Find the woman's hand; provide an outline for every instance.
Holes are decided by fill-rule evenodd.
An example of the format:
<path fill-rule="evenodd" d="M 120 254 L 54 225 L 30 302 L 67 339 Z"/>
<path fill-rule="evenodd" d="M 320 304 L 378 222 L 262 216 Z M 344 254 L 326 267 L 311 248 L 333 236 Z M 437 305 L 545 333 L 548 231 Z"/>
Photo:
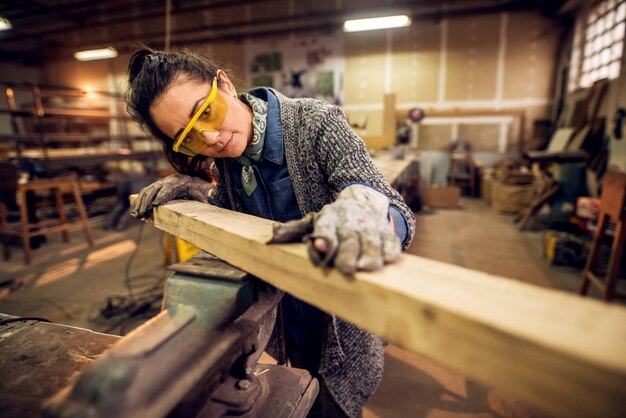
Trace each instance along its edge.
<path fill-rule="evenodd" d="M 151 215 L 153 208 L 164 204 L 172 200 L 179 199 L 187 199 L 207 203 L 211 184 L 202 179 L 181 174 L 177 174 L 163 178 L 144 188 L 139 192 L 138 196 L 131 204 L 131 215 L 140 219 L 144 219 Z"/>
<path fill-rule="evenodd" d="M 300 220 L 275 225 L 272 243 L 293 241 L 304 238 L 309 241 L 309 254 L 315 265 L 326 265 L 333 261 L 335 266 L 345 274 L 351 274 L 358 270 L 375 270 L 396 259 L 401 251 L 401 244 L 388 217 L 389 201 L 385 195 L 365 185 L 357 184 L 346 187 L 339 195 L 336 201 L 323 207 L 318 213 L 311 213 Z"/>

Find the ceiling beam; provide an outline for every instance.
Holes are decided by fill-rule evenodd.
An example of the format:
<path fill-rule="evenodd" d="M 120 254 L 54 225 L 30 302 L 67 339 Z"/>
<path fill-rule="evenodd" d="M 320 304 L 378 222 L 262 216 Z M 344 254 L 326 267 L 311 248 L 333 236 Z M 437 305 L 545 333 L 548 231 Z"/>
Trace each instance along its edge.
<path fill-rule="evenodd" d="M 171 32 L 172 42 L 179 46 L 189 43 L 227 41 L 280 35 L 288 33 L 329 32 L 340 30 L 344 19 L 362 14 L 389 13 L 391 8 L 395 11 L 409 11 L 414 21 L 429 20 L 538 8 L 539 0 L 486 0 L 481 3 L 451 0 L 444 9 L 441 3 L 422 0 L 399 1 L 391 6 L 374 8 L 363 6 L 355 6 L 339 10 L 330 9 L 293 15 L 289 14 L 262 19 L 246 20 L 241 16 L 239 21 L 184 28 Z M 99 32 L 92 30 L 99 27 L 111 26 L 111 31 L 105 31 L 92 39 L 86 36 L 78 36 L 79 42 L 68 43 L 69 33 L 80 32 L 80 28 L 71 26 L 61 29 L 51 29 L 19 36 L 9 36 L 0 33 L 0 40 L 5 50 L 13 50 L 13 56 L 38 54 L 46 59 L 69 56 L 78 50 L 107 45 L 113 46 L 122 51 L 134 50 L 133 43 L 141 42 L 150 45 L 158 44 L 160 48 L 164 39 L 164 28 L 160 27 L 148 33 L 134 35 L 128 31 L 112 26 L 164 17 L 164 10 L 146 12 L 139 15 L 129 16 L 127 7 L 127 15 L 83 25 L 82 29 L 88 28 L 90 33 Z M 237 5 L 255 4 L 277 0 L 221 0 L 207 5 L 187 5 L 172 12 L 179 17 L 184 14 L 195 13 L 199 17 L 197 11 Z M 23 41 L 30 41 L 35 45 L 23 45 Z M 107 4 L 115 4 L 118 0 L 110 0 Z M 85 2 L 77 2 L 72 4 L 82 4 Z M 107 32 L 115 34 L 111 37 Z"/>
<path fill-rule="evenodd" d="M 48 16 L 51 14 L 56 14 L 72 12 L 82 9 L 98 7 L 103 5 L 108 6 L 116 6 L 115 9 L 119 11 L 119 4 L 124 3 L 128 6 L 129 0 L 109 0 L 103 1 L 83 0 L 72 3 L 66 3 L 54 6 L 40 5 L 35 8 L 28 8 L 28 10 L 19 9 L 15 7 L 12 8 L 15 13 L 7 12 L 3 12 L 7 18 L 13 21 L 17 21 L 21 19 L 30 19 L 34 17 L 44 16 Z M 161 4 L 160 0 L 151 0 L 151 3 Z M 108 7 L 108 10 L 113 10 L 113 7 Z M 146 3 L 146 1 L 144 0 L 141 2 Z"/>
<path fill-rule="evenodd" d="M 8 42 L 12 40 L 21 40 L 65 34 L 72 32 L 85 30 L 85 26 L 88 25 L 89 29 L 93 29 L 116 24 L 120 24 L 130 22 L 139 22 L 146 20 L 164 17 L 164 4 L 160 10 L 152 11 L 129 16 L 127 7 L 121 15 L 122 16 L 103 20 L 90 22 L 88 19 L 83 19 L 80 25 L 77 24 L 55 29 L 50 29 L 37 32 L 31 32 L 23 36 L 6 37 L 2 42 Z M 202 10 L 207 10 L 225 7 L 230 7 L 238 5 L 245 5 L 251 3 L 260 3 L 277 0 L 258 0 L 254 1 L 248 0 L 225 0 L 208 5 L 204 4 L 185 7 L 177 7 L 172 10 L 172 16 L 188 13 L 193 13 Z"/>
<path fill-rule="evenodd" d="M 344 19 L 351 15 L 368 11 L 384 13 L 389 8 L 377 10 L 367 7 L 359 7 L 347 10 L 337 11 L 327 11 L 297 15 L 283 15 L 264 19 L 246 20 L 213 25 L 206 27 L 176 30 L 172 32 L 172 42 L 179 43 L 195 42 L 200 41 L 211 42 L 261 36 L 268 36 L 287 33 L 309 32 L 318 29 L 322 31 L 330 31 L 340 29 Z M 436 20 L 447 18 L 489 13 L 496 13 L 506 11 L 532 9 L 533 2 L 521 0 L 514 0 L 506 3 L 501 3 L 497 5 L 487 4 L 481 8 L 471 7 L 443 8 L 439 5 L 430 7 L 430 10 L 412 11 L 412 20 Z M 164 39 L 164 30 L 159 30 L 143 34 L 135 42 L 152 42 Z M 83 49 L 89 47 L 101 46 L 104 42 L 96 40 L 64 46 L 64 49 L 71 50 Z M 128 36 L 120 36 L 112 38 L 107 38 L 106 42 L 121 49 L 129 44 Z M 400 9 L 415 5 L 415 1 L 407 1 L 393 5 L 394 7 Z M 275 28 L 256 30 L 245 30 L 246 28 L 275 24 Z M 292 22 L 304 22 L 298 26 L 292 26 Z M 316 19 L 320 22 L 309 22 Z"/>

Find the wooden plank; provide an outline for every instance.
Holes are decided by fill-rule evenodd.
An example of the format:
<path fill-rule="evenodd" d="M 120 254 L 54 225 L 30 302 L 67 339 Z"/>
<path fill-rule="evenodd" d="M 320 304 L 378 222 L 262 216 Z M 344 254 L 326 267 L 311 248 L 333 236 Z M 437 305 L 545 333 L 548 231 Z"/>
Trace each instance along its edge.
<path fill-rule="evenodd" d="M 387 135 L 363 135 L 363 139 L 368 150 L 377 150 L 388 149 L 394 146 L 395 142 L 395 136 Z"/>
<path fill-rule="evenodd" d="M 396 96 L 393 92 L 389 94 L 385 94 L 383 100 L 384 102 L 382 128 L 382 135 L 363 135 L 363 139 L 368 150 L 375 150 L 391 148 L 396 144 L 396 117 L 395 110 Z"/>
<path fill-rule="evenodd" d="M 153 222 L 156 227 L 179 237 L 303 300 L 377 334 L 402 347 L 427 356 L 455 370 L 559 416 L 626 417 L 626 309 L 562 292 L 535 286 L 431 260 L 405 254 L 395 263 L 373 273 L 358 273 L 353 277 L 347 277 L 332 269 L 317 268 L 308 260 L 305 244 L 266 245 L 272 230 L 270 221 L 190 201 L 176 201 L 156 209 Z"/>
<path fill-rule="evenodd" d="M 516 222 L 519 222 L 518 227 L 521 230 L 526 230 L 530 221 L 547 201 L 559 190 L 558 184 L 554 184 L 549 188 L 545 190 L 538 196 L 534 198 L 529 206 L 525 208 L 518 214 L 520 220 L 516 219 Z"/>
<path fill-rule="evenodd" d="M 397 128 L 397 124 L 395 112 L 396 101 L 396 97 L 395 93 L 384 94 L 383 123 L 383 136 L 388 137 L 394 138 L 394 144 L 395 140 Z"/>

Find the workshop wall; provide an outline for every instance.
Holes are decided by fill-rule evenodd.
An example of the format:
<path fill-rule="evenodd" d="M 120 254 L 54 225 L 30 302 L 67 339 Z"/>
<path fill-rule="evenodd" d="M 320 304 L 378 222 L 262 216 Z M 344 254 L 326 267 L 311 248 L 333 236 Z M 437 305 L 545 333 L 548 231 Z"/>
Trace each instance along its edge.
<path fill-rule="evenodd" d="M 605 117 L 607 122 L 605 135 L 608 139 L 608 144 L 609 154 L 608 165 L 620 170 L 626 172 L 626 125 L 622 124 L 623 134 L 625 136 L 620 139 L 616 138 L 614 134 L 615 121 L 614 118 L 617 108 L 622 107 L 626 108 L 626 61 L 622 55 L 622 58 L 619 78 L 613 80 L 609 83 L 606 95 L 602 105 L 598 112 L 600 117 Z M 568 100 L 578 96 L 573 93 L 568 96 Z"/>
<path fill-rule="evenodd" d="M 0 62 L 0 73 L 2 81 L 19 83 L 24 82 L 31 82 L 35 83 L 40 81 L 42 76 L 41 68 L 23 66 L 15 63 L 5 62 L 4 63 Z"/>
<path fill-rule="evenodd" d="M 618 107 L 626 107 L 626 59 L 622 53 L 619 77 L 609 82 L 607 89 L 597 116 L 606 120 L 605 135 L 608 141 L 608 165 L 626 172 L 626 138 L 619 139 L 615 137 L 614 131 L 615 125 L 615 114 Z M 565 35 L 562 48 L 557 61 L 556 74 L 570 72 L 573 43 L 575 33 L 573 27 Z M 584 89 L 576 89 L 565 92 L 563 108 L 565 113 L 567 109 L 572 109 L 576 103 L 586 97 L 589 93 L 589 88 Z M 593 173 L 588 171 L 588 185 L 592 194 L 597 192 Z M 584 18 L 589 4 L 585 4 L 579 8 L 574 19 Z M 566 119 L 561 114 L 558 122 L 566 124 Z M 621 127 L 626 130 L 626 125 Z"/>
<path fill-rule="evenodd" d="M 49 84 L 65 85 L 74 87 L 121 93 L 125 92 L 128 65 L 131 54 L 120 54 L 116 59 L 81 62 L 74 60 L 56 60 L 48 62 L 42 70 L 42 82 Z M 225 65 L 227 69 L 233 72 L 237 79 L 241 79 L 241 70 L 243 66 L 243 47 L 241 42 L 199 45 L 189 47 L 211 57 L 215 57 L 216 63 Z"/>
<path fill-rule="evenodd" d="M 614 133 L 616 108 L 621 107 L 626 108 L 626 67 L 626 61 L 622 58 L 620 76 L 616 79 L 609 82 L 606 94 L 598 113 L 598 118 L 606 118 L 605 133 L 605 137 L 608 142 L 609 155 L 607 165 L 620 170 L 626 172 L 626 137 L 620 139 L 616 138 Z M 568 93 L 565 103 L 575 102 L 587 94 L 588 89 Z M 626 135 L 626 126 L 624 123 L 622 127 L 625 137 Z"/>
<path fill-rule="evenodd" d="M 351 122 L 367 119 L 367 128 L 359 133 L 365 136 L 383 135 L 383 99 L 385 93 L 396 93 L 396 109 L 407 109 L 418 106 L 428 109 L 446 110 L 457 109 L 472 111 L 500 109 L 524 109 L 527 113 L 526 124 L 528 133 L 534 119 L 549 117 L 551 102 L 555 58 L 560 29 L 555 23 L 536 12 L 524 12 L 489 14 L 440 20 L 416 20 L 410 27 L 385 31 L 335 34 L 343 37 L 345 54 L 344 109 Z M 122 55 L 114 60 L 81 63 L 74 61 L 55 61 L 44 68 L 44 82 L 49 83 L 123 92 L 128 55 Z M 514 123 L 507 127 L 507 144 L 503 147 L 500 140 L 501 126 L 496 123 L 479 125 L 461 124 L 456 130 L 449 127 L 422 127 L 420 150 L 445 150 L 458 134 L 468 135 L 479 150 L 501 154 L 514 151 L 518 128 Z M 227 62 L 239 86 L 248 87 L 243 83 L 245 43 L 253 40 L 244 40 L 236 42 L 208 43 L 204 48 L 223 62 Z M 242 12 L 264 13 L 254 6 Z M 431 130 L 439 132 L 435 137 L 426 138 Z M 225 22 L 229 16 L 220 16 Z M 284 40 L 284 36 L 275 38 Z"/>
<path fill-rule="evenodd" d="M 382 131 L 382 98 L 385 93 L 396 93 L 398 110 L 418 106 L 426 109 L 467 111 L 521 109 L 526 110 L 526 125 L 528 133 L 534 119 L 549 117 L 553 87 L 553 78 L 560 26 L 536 12 L 524 12 L 490 14 L 429 21 L 414 21 L 411 27 L 386 31 L 345 34 L 346 67 L 345 108 L 351 119 L 358 120 L 365 114 L 369 120 L 366 135 L 380 135 Z M 497 124 L 485 124 L 454 130 L 443 127 L 423 127 L 419 148 L 425 150 L 440 150 L 449 148 L 453 133 L 473 134 L 469 141 L 476 141 L 477 148 L 496 152 L 509 151 L 515 148 L 510 142 L 504 151 L 498 144 L 498 135 L 491 135 L 500 128 Z M 512 140 L 516 139 L 517 126 L 511 125 L 507 136 Z M 438 131 L 436 137 L 428 137 L 431 131 Z M 492 137 L 491 143 L 483 140 Z"/>
<path fill-rule="evenodd" d="M 123 76 L 126 70 L 128 63 L 129 55 L 122 54 L 115 59 L 81 62 L 74 59 L 70 60 L 54 60 L 47 63 L 43 69 L 43 83 L 53 85 L 69 86 L 86 90 L 101 91 L 107 91 L 113 93 L 122 93 L 124 88 L 123 81 Z"/>
<path fill-rule="evenodd" d="M 81 62 L 74 60 L 56 60 L 48 62 L 42 71 L 41 81 L 46 84 L 69 86 L 87 90 L 112 92 L 123 95 L 127 87 L 127 70 L 131 54 L 120 54 L 116 59 Z M 225 67 L 229 74 L 233 74 L 234 82 L 238 85 L 242 85 L 241 69 L 243 65 L 243 56 L 241 43 L 223 43 L 218 45 L 212 44 L 194 47 L 202 53 L 214 57 L 218 64 L 224 63 Z M 134 124 L 126 125 L 131 129 L 131 133 L 139 133 L 139 128 Z"/>

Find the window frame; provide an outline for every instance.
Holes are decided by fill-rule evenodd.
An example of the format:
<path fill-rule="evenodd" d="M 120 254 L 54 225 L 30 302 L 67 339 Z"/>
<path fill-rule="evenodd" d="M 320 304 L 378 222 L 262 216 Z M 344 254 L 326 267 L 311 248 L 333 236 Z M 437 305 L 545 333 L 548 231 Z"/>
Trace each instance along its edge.
<path fill-rule="evenodd" d="M 619 77 L 626 33 L 626 0 L 602 0 L 578 14 L 575 25 L 568 90 L 572 91 L 581 88 L 588 88 L 596 81 L 604 78 L 615 79 Z"/>

